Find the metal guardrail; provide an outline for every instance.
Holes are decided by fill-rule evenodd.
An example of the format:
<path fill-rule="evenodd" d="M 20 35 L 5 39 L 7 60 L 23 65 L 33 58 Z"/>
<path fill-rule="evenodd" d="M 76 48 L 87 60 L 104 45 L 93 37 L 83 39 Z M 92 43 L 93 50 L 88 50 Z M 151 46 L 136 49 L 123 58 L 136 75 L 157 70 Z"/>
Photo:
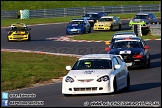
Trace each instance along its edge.
<path fill-rule="evenodd" d="M 118 6 L 103 6 L 87 7 L 70 8 L 61 8 L 51 9 L 35 10 L 29 10 L 30 14 L 30 18 L 45 18 L 58 17 L 75 16 L 82 16 L 86 14 L 88 12 L 104 12 L 110 14 L 116 14 L 125 13 L 125 14 L 129 13 L 146 12 L 161 12 L 161 4 L 151 4 L 149 5 L 134 5 Z M 1 11 L 1 19 L 8 18 L 16 18 L 16 11 Z"/>
<path fill-rule="evenodd" d="M 10 11 L 1 11 L 1 19 L 14 19 L 18 18 L 18 11 L 16 10 L 12 10 Z"/>
<path fill-rule="evenodd" d="M 161 23 L 157 23 L 159 24 L 150 24 L 150 31 L 152 36 L 161 36 Z"/>

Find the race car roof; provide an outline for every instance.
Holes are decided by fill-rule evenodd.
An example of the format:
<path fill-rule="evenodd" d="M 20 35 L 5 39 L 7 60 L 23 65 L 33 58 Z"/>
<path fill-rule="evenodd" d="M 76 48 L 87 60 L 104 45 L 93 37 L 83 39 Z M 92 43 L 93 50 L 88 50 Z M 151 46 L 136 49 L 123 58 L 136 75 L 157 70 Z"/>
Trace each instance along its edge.
<path fill-rule="evenodd" d="M 125 38 L 117 38 L 116 37 L 115 42 L 128 41 L 141 41 L 141 38 L 137 37 L 125 37 L 127 38 L 123 37 Z"/>
<path fill-rule="evenodd" d="M 98 14 L 98 12 L 89 12 L 86 14 Z"/>
<path fill-rule="evenodd" d="M 137 37 L 137 35 L 133 32 L 117 32 L 119 33 L 115 33 L 113 36 L 113 38 L 119 38 L 122 37 L 120 38 L 125 37 L 123 38 L 130 37 Z"/>
<path fill-rule="evenodd" d="M 11 24 L 11 27 L 27 27 L 26 24 L 22 23 L 14 23 L 16 24 Z"/>
<path fill-rule="evenodd" d="M 110 54 L 87 54 L 89 55 L 84 55 L 78 60 L 87 59 L 112 59 L 110 58 L 114 55 Z"/>
<path fill-rule="evenodd" d="M 102 16 L 104 17 L 100 17 L 103 18 L 113 18 L 115 16 Z"/>
<path fill-rule="evenodd" d="M 137 15 L 147 15 L 151 13 L 149 12 L 139 12 L 141 13 L 137 13 Z"/>

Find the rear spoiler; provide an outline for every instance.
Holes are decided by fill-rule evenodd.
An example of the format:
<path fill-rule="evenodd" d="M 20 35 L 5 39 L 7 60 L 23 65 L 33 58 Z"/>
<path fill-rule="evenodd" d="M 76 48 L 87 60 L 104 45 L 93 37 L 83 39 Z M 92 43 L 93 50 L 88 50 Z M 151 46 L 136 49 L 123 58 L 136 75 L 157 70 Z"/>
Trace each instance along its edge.
<path fill-rule="evenodd" d="M 121 59 L 121 61 L 123 61 L 124 63 L 124 61 L 121 55 L 114 55 L 117 57 Z"/>

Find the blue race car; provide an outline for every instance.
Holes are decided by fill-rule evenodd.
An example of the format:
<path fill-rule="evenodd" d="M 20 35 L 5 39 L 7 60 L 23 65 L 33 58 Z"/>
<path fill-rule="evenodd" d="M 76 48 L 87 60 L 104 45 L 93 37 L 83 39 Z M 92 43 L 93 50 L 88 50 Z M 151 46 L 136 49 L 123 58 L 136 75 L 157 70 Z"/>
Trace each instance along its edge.
<path fill-rule="evenodd" d="M 70 34 L 84 34 L 88 32 L 89 33 L 91 33 L 91 26 L 87 19 L 85 18 L 74 18 L 76 19 L 72 19 L 67 25 L 66 29 L 66 33 L 67 35 Z"/>

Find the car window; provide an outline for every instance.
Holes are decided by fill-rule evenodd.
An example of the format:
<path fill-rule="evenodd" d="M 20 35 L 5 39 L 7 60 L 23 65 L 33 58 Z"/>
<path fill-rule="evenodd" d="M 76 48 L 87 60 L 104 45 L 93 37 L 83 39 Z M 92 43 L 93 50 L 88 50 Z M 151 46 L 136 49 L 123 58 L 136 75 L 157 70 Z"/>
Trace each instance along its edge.
<path fill-rule="evenodd" d="M 147 19 L 148 16 L 146 15 L 137 15 L 133 18 L 136 19 Z"/>
<path fill-rule="evenodd" d="M 114 67 L 115 65 L 119 65 L 119 64 L 116 58 L 114 56 L 112 60 L 113 62 Z"/>
<path fill-rule="evenodd" d="M 119 64 L 121 64 L 122 63 L 121 58 L 117 56 L 116 58 Z"/>
<path fill-rule="evenodd" d="M 143 46 L 141 42 L 135 41 L 120 41 L 122 42 L 117 42 L 113 43 L 112 48 L 112 49 L 119 48 L 143 48 Z"/>
<path fill-rule="evenodd" d="M 113 19 L 111 18 L 100 18 L 99 20 L 100 22 L 105 21 L 113 21 Z"/>
<path fill-rule="evenodd" d="M 112 64 L 111 60 L 105 59 L 85 59 L 83 60 L 78 60 L 74 65 L 72 69 L 72 70 L 76 70 L 89 69 L 112 69 Z M 90 66 L 87 68 L 87 64 L 88 62 Z"/>

